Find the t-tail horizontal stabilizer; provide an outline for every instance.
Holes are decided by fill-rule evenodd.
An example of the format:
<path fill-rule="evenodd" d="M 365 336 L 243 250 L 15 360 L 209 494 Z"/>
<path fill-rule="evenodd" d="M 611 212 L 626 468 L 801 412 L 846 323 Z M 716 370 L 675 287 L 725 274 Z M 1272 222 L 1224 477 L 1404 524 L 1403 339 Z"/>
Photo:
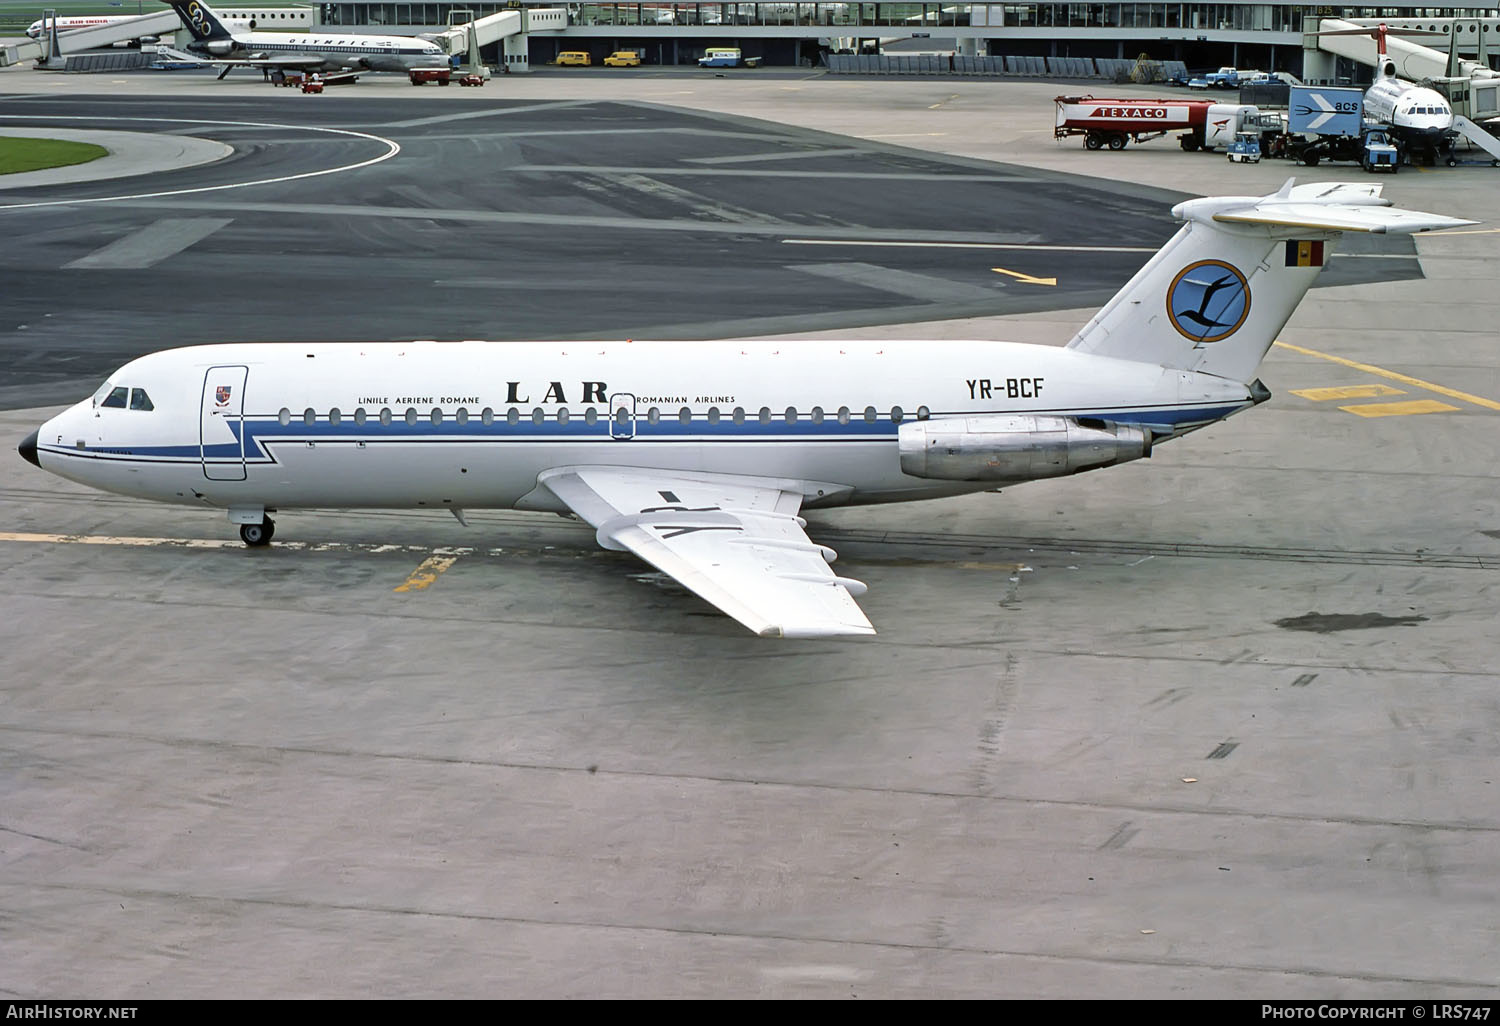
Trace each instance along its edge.
<path fill-rule="evenodd" d="M 1068 347 L 1093 354 L 1212 374 L 1237 381 L 1248 381 L 1331 254 L 1340 234 L 1347 231 L 1405 234 L 1470 225 L 1473 221 L 1395 208 L 1379 195 L 1382 186 L 1321 183 L 1296 186 L 1290 178 L 1278 192 L 1264 197 L 1209 197 L 1186 201 L 1173 208 L 1173 215 L 1187 223 L 1089 322 L 1071 341 Z"/>

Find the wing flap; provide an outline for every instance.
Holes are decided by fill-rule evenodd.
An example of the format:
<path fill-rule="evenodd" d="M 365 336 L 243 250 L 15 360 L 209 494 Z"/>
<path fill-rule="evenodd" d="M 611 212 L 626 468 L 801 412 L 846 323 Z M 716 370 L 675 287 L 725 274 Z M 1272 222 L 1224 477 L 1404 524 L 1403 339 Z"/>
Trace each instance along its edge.
<path fill-rule="evenodd" d="M 804 532 L 805 521 L 796 515 L 803 495 L 788 482 L 710 474 L 682 475 L 667 471 L 634 468 L 572 467 L 547 471 L 538 481 L 595 528 L 599 543 L 607 548 L 632 552 L 763 637 L 818 637 L 875 634 L 874 629 L 852 597 L 865 591 L 863 583 L 835 575 L 828 564 L 836 557 L 831 549 L 814 543 Z"/>

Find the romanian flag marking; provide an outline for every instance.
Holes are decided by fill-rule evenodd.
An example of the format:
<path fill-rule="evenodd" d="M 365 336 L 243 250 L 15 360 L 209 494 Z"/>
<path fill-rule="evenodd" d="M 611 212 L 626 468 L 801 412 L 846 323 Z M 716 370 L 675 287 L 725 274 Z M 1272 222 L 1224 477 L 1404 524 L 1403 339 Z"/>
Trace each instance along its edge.
<path fill-rule="evenodd" d="M 1321 267 L 1324 262 L 1324 241 L 1290 240 L 1286 242 L 1286 266 L 1307 267 Z"/>

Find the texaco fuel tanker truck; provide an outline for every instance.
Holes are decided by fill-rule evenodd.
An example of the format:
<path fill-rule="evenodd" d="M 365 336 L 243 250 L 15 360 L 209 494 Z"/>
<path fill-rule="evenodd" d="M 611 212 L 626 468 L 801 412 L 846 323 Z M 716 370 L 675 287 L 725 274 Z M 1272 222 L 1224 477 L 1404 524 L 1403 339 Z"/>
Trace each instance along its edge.
<path fill-rule="evenodd" d="M 1226 148 L 1241 130 L 1256 130 L 1259 125 L 1259 110 L 1253 105 L 1217 103 L 1209 100 L 1181 99 L 1099 98 L 1088 96 L 1060 96 L 1055 99 L 1056 107 L 1055 137 L 1059 139 L 1082 134 L 1086 148 L 1120 150 L 1130 141 L 1141 142 L 1171 133 L 1180 133 L 1179 142 L 1183 150 Z"/>

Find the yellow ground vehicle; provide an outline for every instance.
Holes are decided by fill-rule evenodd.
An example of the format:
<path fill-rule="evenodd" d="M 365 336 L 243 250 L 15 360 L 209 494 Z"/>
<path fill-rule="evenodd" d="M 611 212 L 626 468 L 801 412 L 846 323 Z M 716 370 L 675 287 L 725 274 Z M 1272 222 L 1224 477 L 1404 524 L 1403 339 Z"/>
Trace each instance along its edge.
<path fill-rule="evenodd" d="M 555 63 L 559 65 L 586 66 L 591 65 L 591 54 L 583 51 L 565 51 L 558 54 Z"/>
<path fill-rule="evenodd" d="M 642 63 L 640 55 L 633 51 L 617 51 L 602 60 L 605 66 L 629 67 L 638 66 Z"/>

